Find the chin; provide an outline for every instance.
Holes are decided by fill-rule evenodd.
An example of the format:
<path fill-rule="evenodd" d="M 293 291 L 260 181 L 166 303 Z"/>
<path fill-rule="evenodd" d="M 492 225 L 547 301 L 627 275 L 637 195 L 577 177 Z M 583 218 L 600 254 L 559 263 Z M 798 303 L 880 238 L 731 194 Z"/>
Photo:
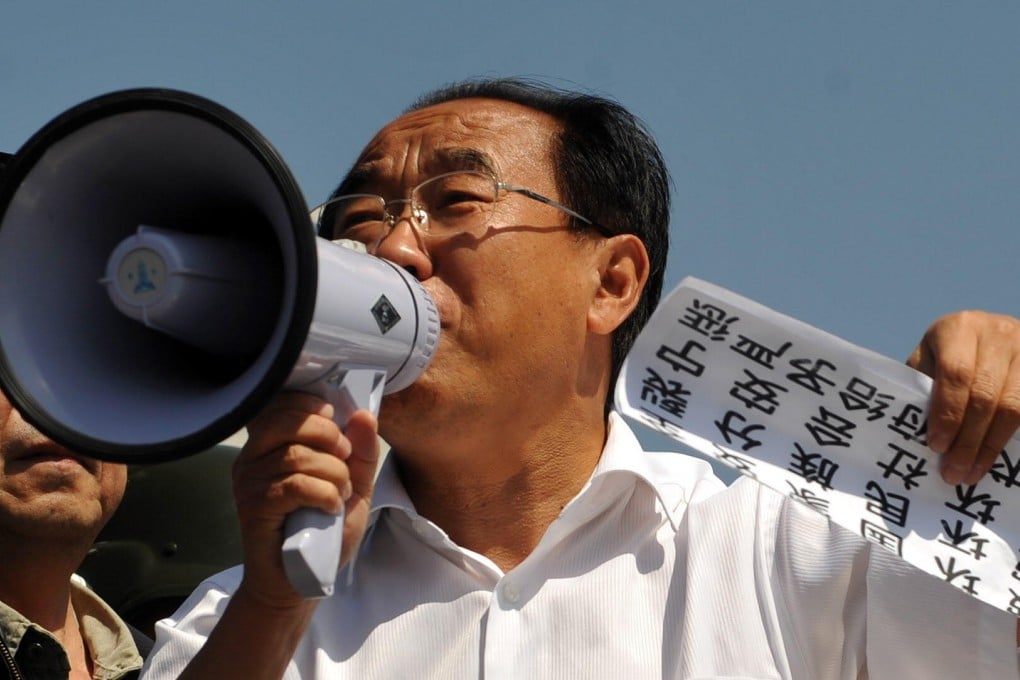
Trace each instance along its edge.
<path fill-rule="evenodd" d="M 436 434 L 448 439 L 450 428 L 462 423 L 469 414 L 470 405 L 463 403 L 462 395 L 458 393 L 456 399 L 450 399 L 448 394 L 435 388 L 434 384 L 424 382 L 415 384 L 404 390 L 386 396 L 382 402 L 379 415 L 379 435 L 395 449 L 400 441 L 416 444 L 424 442 Z"/>
<path fill-rule="evenodd" d="M 385 396 L 381 403 L 379 415 L 379 424 L 380 434 L 385 438 L 384 432 L 395 426 L 401 426 L 406 423 L 426 422 L 435 404 L 435 395 L 424 386 L 416 383 L 405 389 Z"/>
<path fill-rule="evenodd" d="M 67 543 L 69 547 L 79 545 L 90 545 L 103 526 L 107 514 L 100 511 L 90 502 L 77 496 L 70 497 L 66 494 L 52 493 L 43 498 L 37 498 L 33 501 L 19 503 L 19 507 L 8 513 L 11 508 L 5 508 L 6 520 L 4 525 L 11 529 L 20 526 L 35 539 L 58 540 Z"/>

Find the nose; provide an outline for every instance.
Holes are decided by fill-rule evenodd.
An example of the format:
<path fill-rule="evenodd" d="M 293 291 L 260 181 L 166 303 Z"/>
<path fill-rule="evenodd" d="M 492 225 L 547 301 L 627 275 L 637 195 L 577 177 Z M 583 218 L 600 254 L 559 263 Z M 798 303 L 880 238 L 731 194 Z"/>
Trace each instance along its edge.
<path fill-rule="evenodd" d="M 432 260 L 426 248 L 424 236 L 412 223 L 411 208 L 408 204 L 400 214 L 395 216 L 397 220 L 382 238 L 372 254 L 394 263 L 413 274 L 419 280 L 425 280 L 432 276 L 433 270 Z"/>

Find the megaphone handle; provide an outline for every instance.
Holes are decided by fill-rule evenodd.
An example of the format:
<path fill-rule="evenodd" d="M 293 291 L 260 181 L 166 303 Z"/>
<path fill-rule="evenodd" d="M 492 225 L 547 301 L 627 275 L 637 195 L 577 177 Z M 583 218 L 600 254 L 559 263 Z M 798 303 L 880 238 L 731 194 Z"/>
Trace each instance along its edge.
<path fill-rule="evenodd" d="M 310 508 L 301 508 L 288 515 L 285 522 L 282 554 L 285 571 L 292 585 L 299 594 L 308 599 L 332 596 L 339 566 L 345 513 L 342 507 L 337 515 Z M 303 389 L 323 397 L 334 405 L 334 419 L 343 431 L 355 411 L 365 407 L 377 415 L 386 378 L 385 371 L 373 368 L 348 368 L 335 371 L 314 385 Z"/>

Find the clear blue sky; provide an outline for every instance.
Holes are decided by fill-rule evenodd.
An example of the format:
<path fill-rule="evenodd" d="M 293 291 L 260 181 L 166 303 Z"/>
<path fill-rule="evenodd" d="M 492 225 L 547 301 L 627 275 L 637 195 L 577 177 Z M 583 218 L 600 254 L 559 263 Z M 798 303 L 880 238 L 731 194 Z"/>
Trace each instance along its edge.
<path fill-rule="evenodd" d="M 323 199 L 369 137 L 423 90 L 474 75 L 522 75 L 611 95 L 638 114 L 658 136 L 676 188 L 667 289 L 691 273 L 893 358 L 904 358 L 933 319 L 953 309 L 980 308 L 1020 315 L 1020 36 L 1020 2 L 609 2 L 595 0 L 493 2 L 266 0 L 98 0 L 94 2 L 0 0 L 0 150 L 13 152 L 36 130 L 67 107 L 112 90 L 144 86 L 173 87 L 206 96 L 234 110 L 262 132 L 286 160 L 311 205 Z"/>

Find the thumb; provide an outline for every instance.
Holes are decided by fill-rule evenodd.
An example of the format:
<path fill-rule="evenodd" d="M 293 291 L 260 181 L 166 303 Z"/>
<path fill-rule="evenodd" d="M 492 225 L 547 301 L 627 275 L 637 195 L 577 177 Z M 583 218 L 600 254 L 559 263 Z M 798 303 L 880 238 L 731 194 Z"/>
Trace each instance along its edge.
<path fill-rule="evenodd" d="M 377 434 L 377 421 L 374 415 L 366 410 L 359 410 L 352 415 L 344 432 L 351 445 L 351 452 L 346 461 L 350 478 L 351 494 L 346 500 L 343 545 L 341 559 L 341 564 L 345 564 L 353 556 L 361 542 L 367 528 L 371 503 L 380 456 L 380 446 Z"/>
<path fill-rule="evenodd" d="M 351 443 L 351 452 L 346 461 L 349 469 L 352 492 L 352 502 L 357 496 L 370 501 L 374 488 L 375 479 L 380 458 L 380 448 L 377 432 L 378 425 L 376 417 L 369 411 L 362 409 L 352 415 L 345 429 L 345 435 Z"/>

